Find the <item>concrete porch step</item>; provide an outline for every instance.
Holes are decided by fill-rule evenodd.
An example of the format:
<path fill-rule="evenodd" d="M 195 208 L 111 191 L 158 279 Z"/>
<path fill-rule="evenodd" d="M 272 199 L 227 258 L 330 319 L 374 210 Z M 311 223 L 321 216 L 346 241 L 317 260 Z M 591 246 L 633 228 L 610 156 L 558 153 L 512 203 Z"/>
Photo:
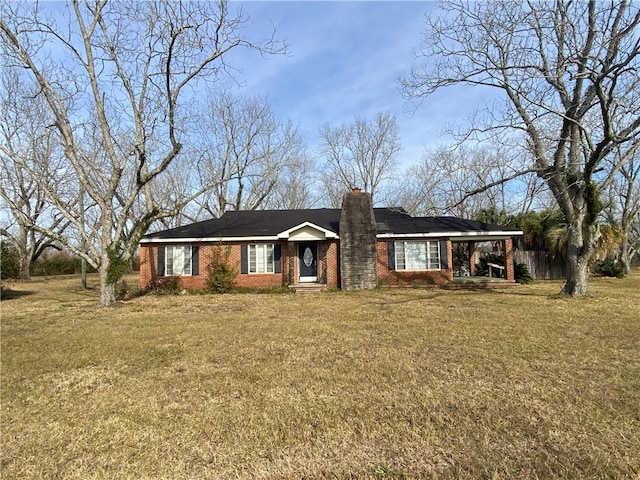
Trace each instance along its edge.
<path fill-rule="evenodd" d="M 289 289 L 293 290 L 296 293 L 315 293 L 323 291 L 326 287 L 326 284 L 312 283 L 297 283 L 289 285 Z"/>

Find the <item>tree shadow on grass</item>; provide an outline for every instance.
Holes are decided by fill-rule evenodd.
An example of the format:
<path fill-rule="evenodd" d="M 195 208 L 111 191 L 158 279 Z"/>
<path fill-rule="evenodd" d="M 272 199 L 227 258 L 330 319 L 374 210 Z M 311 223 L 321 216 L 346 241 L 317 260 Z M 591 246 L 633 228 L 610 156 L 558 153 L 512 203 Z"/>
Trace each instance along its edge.
<path fill-rule="evenodd" d="M 414 293 L 417 289 L 399 289 L 394 292 L 393 296 L 386 298 L 377 298 L 371 303 L 377 304 L 381 306 L 396 305 L 429 300 L 433 300 L 441 297 L 435 289 L 424 290 L 418 294 Z M 389 290 L 393 292 L 393 289 Z"/>
<path fill-rule="evenodd" d="M 544 298 L 549 297 L 548 293 L 532 291 L 523 291 L 513 287 L 506 289 L 487 288 L 482 286 L 476 286 L 470 285 L 463 288 L 436 288 L 430 287 L 422 290 L 420 287 L 410 288 L 388 289 L 394 294 L 386 299 L 375 298 L 373 303 L 384 306 L 396 305 L 417 302 L 446 299 L 448 293 L 453 294 L 448 298 L 458 298 L 470 296 L 484 295 L 491 296 L 510 296 L 514 295 L 530 297 L 532 296 Z"/>
<path fill-rule="evenodd" d="M 15 299 L 27 296 L 33 295 L 37 292 L 32 291 L 22 290 L 13 290 L 9 288 L 4 288 L 1 293 L 0 298 L 2 301 Z"/>
<path fill-rule="evenodd" d="M 458 291 L 468 294 L 477 294 L 479 293 L 491 296 L 516 296 L 529 297 L 552 298 L 558 297 L 559 298 L 565 298 L 559 294 L 560 289 L 555 292 L 541 291 L 515 287 L 505 289 L 476 287 L 477 288 L 465 288 Z"/>

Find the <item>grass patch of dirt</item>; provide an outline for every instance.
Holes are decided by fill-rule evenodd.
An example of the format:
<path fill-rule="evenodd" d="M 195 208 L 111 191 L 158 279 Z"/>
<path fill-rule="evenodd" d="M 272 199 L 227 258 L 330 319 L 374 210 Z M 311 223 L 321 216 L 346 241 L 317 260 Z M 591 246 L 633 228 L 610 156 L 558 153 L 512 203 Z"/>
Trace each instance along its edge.
<path fill-rule="evenodd" d="M 2 479 L 88 479 L 121 478 L 151 479 L 242 478 L 639 478 L 640 464 L 640 272 L 623 279 L 593 278 L 592 297 L 574 300 L 558 297 L 560 282 L 540 282 L 503 291 L 452 291 L 409 289 L 303 295 L 224 294 L 138 297 L 111 308 L 96 308 L 97 290 L 81 291 L 78 278 L 50 278 L 9 285 L 14 294 L 1 303 Z"/>

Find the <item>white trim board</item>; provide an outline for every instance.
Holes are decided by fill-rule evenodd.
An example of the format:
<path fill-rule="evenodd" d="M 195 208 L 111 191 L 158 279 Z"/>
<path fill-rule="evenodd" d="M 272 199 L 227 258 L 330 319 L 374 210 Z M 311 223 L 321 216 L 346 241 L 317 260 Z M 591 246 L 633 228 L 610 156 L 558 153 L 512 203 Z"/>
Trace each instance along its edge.
<path fill-rule="evenodd" d="M 442 232 L 401 234 L 387 233 L 375 235 L 379 239 L 398 239 L 402 238 L 406 239 L 417 238 L 449 238 L 453 241 L 458 241 L 471 240 L 475 241 L 494 240 L 502 240 L 516 236 L 523 236 L 523 231 L 497 231 L 493 232 L 471 231 L 466 232 Z M 239 242 L 263 242 L 289 239 L 289 233 L 307 225 L 302 224 L 275 236 L 258 236 L 236 237 L 164 238 L 142 238 L 140 244 L 155 243 L 183 243 L 187 244 L 198 243 Z M 330 233 L 334 236 L 330 236 L 325 233 L 325 238 L 332 239 L 339 239 L 338 235 L 327 230 L 317 227 L 320 231 Z M 307 241 L 312 239 L 295 238 L 288 241 Z"/>

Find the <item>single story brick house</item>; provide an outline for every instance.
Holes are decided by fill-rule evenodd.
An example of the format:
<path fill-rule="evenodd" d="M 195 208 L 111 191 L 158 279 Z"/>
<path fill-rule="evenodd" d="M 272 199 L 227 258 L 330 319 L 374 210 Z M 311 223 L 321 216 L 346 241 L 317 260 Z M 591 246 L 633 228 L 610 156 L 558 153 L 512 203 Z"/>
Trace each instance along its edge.
<path fill-rule="evenodd" d="M 328 288 L 356 289 L 373 288 L 380 284 L 430 283 L 441 284 L 453 281 L 452 242 L 467 242 L 471 253 L 469 270 L 473 272 L 475 243 L 485 241 L 502 242 L 505 261 L 504 277 L 514 282 L 512 237 L 522 235 L 521 231 L 491 224 L 451 217 L 413 217 L 401 208 L 373 208 L 370 195 L 356 190 L 345 194 L 342 209 L 257 210 L 253 211 L 228 211 L 220 217 L 146 235 L 140 242 L 140 285 L 144 290 L 153 279 L 164 276 L 180 276 L 182 288 L 201 289 L 205 287 L 207 266 L 214 248 L 229 248 L 229 263 L 238 272 L 235 285 L 245 287 L 266 287 L 312 283 Z"/>

